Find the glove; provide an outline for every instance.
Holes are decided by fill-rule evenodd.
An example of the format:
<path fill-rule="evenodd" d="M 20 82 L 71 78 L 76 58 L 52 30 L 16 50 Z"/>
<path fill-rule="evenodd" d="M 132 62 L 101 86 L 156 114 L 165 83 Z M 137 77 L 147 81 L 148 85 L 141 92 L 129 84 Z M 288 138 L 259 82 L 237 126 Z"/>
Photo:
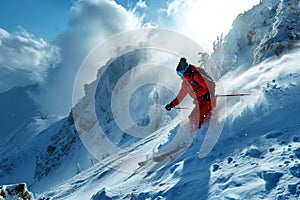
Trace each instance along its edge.
<path fill-rule="evenodd" d="M 166 110 L 169 111 L 174 107 L 172 104 L 167 104 L 165 107 Z"/>

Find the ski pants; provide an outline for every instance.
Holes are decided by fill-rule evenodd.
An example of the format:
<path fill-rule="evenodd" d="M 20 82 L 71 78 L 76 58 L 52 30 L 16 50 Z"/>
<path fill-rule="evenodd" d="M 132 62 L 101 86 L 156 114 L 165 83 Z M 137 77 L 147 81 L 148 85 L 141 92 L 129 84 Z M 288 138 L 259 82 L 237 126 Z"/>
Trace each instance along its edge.
<path fill-rule="evenodd" d="M 214 97 L 210 100 L 205 100 L 202 98 L 195 99 L 194 102 L 195 106 L 189 117 L 190 124 L 193 130 L 195 130 L 199 129 L 202 125 L 204 123 L 210 118 L 212 111 L 216 106 L 216 97 Z"/>

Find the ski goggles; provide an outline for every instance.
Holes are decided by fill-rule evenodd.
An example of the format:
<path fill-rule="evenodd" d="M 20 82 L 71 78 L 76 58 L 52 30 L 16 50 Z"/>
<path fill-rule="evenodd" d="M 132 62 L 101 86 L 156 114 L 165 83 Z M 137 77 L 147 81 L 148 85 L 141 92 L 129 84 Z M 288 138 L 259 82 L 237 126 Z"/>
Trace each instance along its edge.
<path fill-rule="evenodd" d="M 179 70 L 181 71 L 177 71 L 177 74 L 181 77 L 183 77 L 186 70 Z"/>

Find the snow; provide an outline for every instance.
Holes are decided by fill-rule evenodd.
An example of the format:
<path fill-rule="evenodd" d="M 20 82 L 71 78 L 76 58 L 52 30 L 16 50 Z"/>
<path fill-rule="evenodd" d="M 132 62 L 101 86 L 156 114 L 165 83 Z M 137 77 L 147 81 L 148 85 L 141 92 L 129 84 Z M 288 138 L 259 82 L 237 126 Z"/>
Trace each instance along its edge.
<path fill-rule="evenodd" d="M 73 124 L 71 118 L 64 118 L 47 129 L 38 134 L 29 142 L 23 145 L 15 146 L 13 144 L 7 145 L 13 150 L 1 152 L 1 165 L 0 170 L 1 184 L 8 184 L 14 182 L 18 182 L 25 181 L 34 192 L 42 192 L 46 190 L 50 187 L 62 182 L 94 164 L 94 159 L 86 150 L 81 143 Z M 81 169 L 77 169 L 79 164 Z M 12 142 L 16 142 L 13 139 Z"/>
<path fill-rule="evenodd" d="M 60 117 L 48 114 L 40 111 L 40 107 L 36 103 L 31 97 L 32 93 L 37 93 L 39 89 L 38 85 L 31 85 L 23 87 L 16 87 L 13 89 L 6 92 L 0 93 L 0 108 L 1 112 L 0 119 L 0 135 L 1 139 L 0 148 L 1 155 L 14 151 L 17 147 L 22 148 L 28 144 L 42 131 L 46 129 L 55 122 L 61 119 Z"/>
<path fill-rule="evenodd" d="M 299 29 L 300 25 L 299 14 L 299 1 L 295 0 L 282 1 L 276 0 L 264 0 L 247 12 L 241 14 L 234 20 L 232 29 L 229 32 L 223 39 L 216 42 L 215 49 L 212 56 L 217 66 L 221 69 L 221 73 L 223 74 L 236 68 L 245 69 L 275 55 L 279 56 L 291 49 L 296 48 L 299 41 Z"/>
<path fill-rule="evenodd" d="M 232 29 L 212 55 L 222 72 L 216 85 L 219 95 L 223 86 L 226 94 L 249 93 L 253 95 L 242 97 L 219 97 L 214 122 L 205 125 L 193 135 L 186 126 L 186 118 L 190 111 L 178 110 L 167 112 L 162 108 L 174 95 L 171 91 L 161 86 L 147 85 L 136 89 L 131 97 L 119 95 L 128 86 L 118 80 L 127 72 L 139 65 L 155 61 L 156 57 L 141 50 L 133 51 L 116 59 L 111 59 L 100 69 L 96 80 L 85 86 L 85 95 L 72 110 L 70 116 L 54 124 L 33 138 L 30 143 L 13 151 L 5 152 L 1 157 L 0 184 L 25 181 L 29 184 L 37 199 L 123 199 L 274 199 L 298 199 L 300 194 L 300 117 L 300 70 L 299 63 L 300 51 L 298 47 L 298 19 L 292 14 L 285 14 L 292 9 L 299 9 L 293 5 L 298 1 L 265 0 L 249 11 L 242 14 L 234 21 Z M 152 119 L 158 119 L 150 128 L 151 132 L 144 135 L 126 135 L 113 118 L 121 119 L 126 115 L 115 113 L 111 106 L 114 94 L 128 100 L 128 109 L 133 121 L 144 127 L 148 126 Z M 187 147 L 176 155 L 176 159 L 171 162 L 167 159 L 159 163 L 152 162 L 152 157 L 172 149 L 182 143 L 188 143 Z M 280 28 L 295 17 L 297 23 L 295 28 L 278 37 L 279 32 L 287 30 Z M 168 63 L 173 63 L 176 58 L 165 53 L 161 58 Z M 286 42 L 293 31 L 296 35 L 291 46 L 285 46 Z M 275 51 L 281 40 L 284 48 L 278 55 Z M 171 80 L 174 89 L 179 89 L 179 79 Z M 191 107 L 190 98 L 183 102 L 182 106 Z M 221 136 L 210 130 L 219 130 L 221 125 Z M 279 41 L 275 46 L 269 45 L 275 39 Z M 255 31 L 254 35 L 246 37 L 249 31 Z M 141 167 L 137 164 L 141 161 L 145 161 L 145 165 Z M 130 78 L 142 72 L 134 72 Z M 97 129 L 99 123 L 104 131 Z"/>
<path fill-rule="evenodd" d="M 170 164 L 167 160 L 160 163 L 155 163 L 150 160 L 145 166 L 139 168 L 137 162 L 151 157 L 152 152 L 155 153 L 160 143 L 163 147 L 163 141 L 170 141 L 179 119 L 175 118 L 171 124 L 146 137 L 126 147 L 128 154 L 123 152 L 114 154 L 106 158 L 110 163 L 111 169 L 99 163 L 62 184 L 52 188 L 50 192 L 42 194 L 38 197 L 49 197 L 61 199 L 180 199 L 245 199 L 250 196 L 254 199 L 279 199 L 284 197 L 292 199 L 299 195 L 297 188 L 299 171 L 297 153 L 300 146 L 299 132 L 300 128 L 300 122 L 298 116 L 300 112 L 299 93 L 299 79 L 300 71 L 297 65 L 300 51 L 296 50 L 279 58 L 271 58 L 259 64 L 255 65 L 241 73 L 239 69 L 227 73 L 221 80 L 228 83 L 225 88 L 228 92 L 238 92 L 242 89 L 246 92 L 251 92 L 259 95 L 247 97 L 233 97 L 227 98 L 227 106 L 224 128 L 220 139 L 208 156 L 200 159 L 197 152 L 203 141 L 206 127 L 199 131 L 190 147 L 176 160 Z M 117 169 L 121 165 L 128 170 L 123 172 Z M 127 159 L 130 154 L 134 155 L 131 160 Z M 240 87 L 235 87 L 238 82 Z M 235 79 L 232 77 L 244 77 Z"/>

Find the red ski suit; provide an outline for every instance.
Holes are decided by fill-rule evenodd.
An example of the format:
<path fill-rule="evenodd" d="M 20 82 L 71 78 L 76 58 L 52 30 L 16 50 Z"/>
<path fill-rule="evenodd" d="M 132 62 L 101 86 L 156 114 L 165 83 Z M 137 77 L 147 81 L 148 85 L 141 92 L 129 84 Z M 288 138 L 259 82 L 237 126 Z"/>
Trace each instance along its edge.
<path fill-rule="evenodd" d="M 193 110 L 189 116 L 190 123 L 193 128 L 200 128 L 203 123 L 210 117 L 211 111 L 215 108 L 216 104 L 216 99 L 214 96 L 214 91 L 209 91 L 209 90 L 205 81 L 201 74 L 194 71 L 197 71 L 196 67 L 192 65 L 189 65 L 189 68 L 182 78 L 182 85 L 180 91 L 176 97 L 171 103 L 174 107 L 178 105 L 185 97 L 188 93 L 193 99 L 194 97 L 194 102 L 195 106 Z"/>

